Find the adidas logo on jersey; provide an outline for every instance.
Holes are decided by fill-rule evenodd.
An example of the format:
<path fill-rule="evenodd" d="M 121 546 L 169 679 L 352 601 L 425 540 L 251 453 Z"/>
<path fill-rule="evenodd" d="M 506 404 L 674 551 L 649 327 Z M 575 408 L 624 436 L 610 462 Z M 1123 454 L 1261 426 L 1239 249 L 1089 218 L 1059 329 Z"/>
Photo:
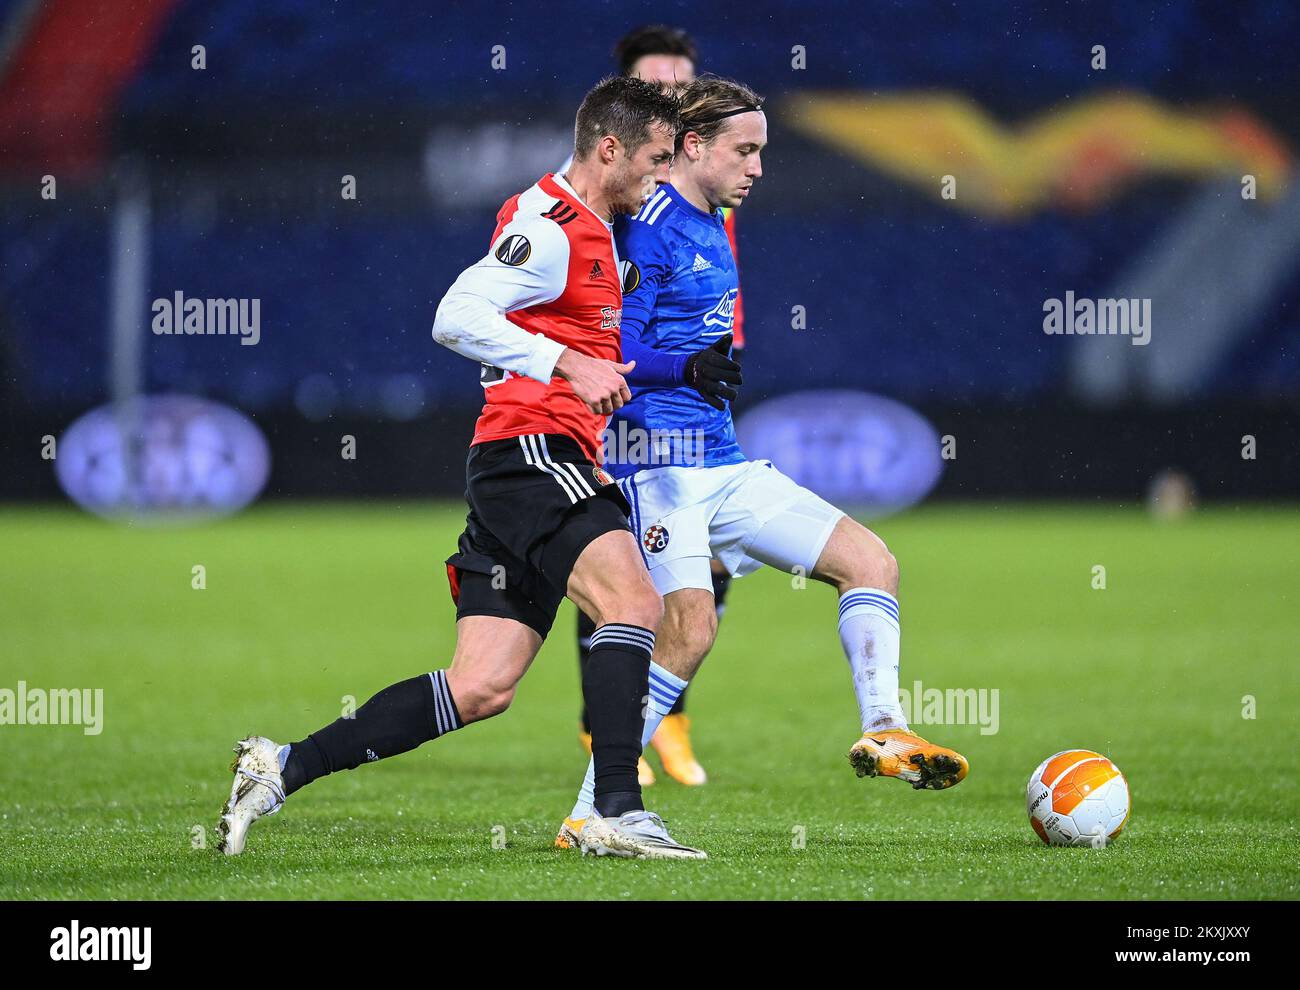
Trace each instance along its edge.
<path fill-rule="evenodd" d="M 691 272 L 696 273 L 713 267 L 710 261 L 704 258 L 698 253 L 696 253 Z"/>
<path fill-rule="evenodd" d="M 550 209 L 541 215 L 562 226 L 572 221 L 577 215 L 577 211 L 561 200 L 557 200 Z"/>
<path fill-rule="evenodd" d="M 599 260 L 594 261 L 589 275 L 589 279 L 596 279 L 602 277 L 602 271 Z"/>

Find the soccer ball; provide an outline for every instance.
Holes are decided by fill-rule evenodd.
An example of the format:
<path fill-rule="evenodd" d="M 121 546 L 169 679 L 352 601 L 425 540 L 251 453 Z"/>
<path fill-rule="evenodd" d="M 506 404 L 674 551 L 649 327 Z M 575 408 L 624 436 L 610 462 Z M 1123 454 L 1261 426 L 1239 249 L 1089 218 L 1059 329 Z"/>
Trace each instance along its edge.
<path fill-rule="evenodd" d="M 1043 841 L 1051 845 L 1103 847 L 1118 837 L 1127 822 L 1130 806 L 1128 785 L 1121 771 L 1106 757 L 1089 750 L 1074 749 L 1059 752 L 1041 763 L 1030 777 L 1027 788 L 1027 808 L 1031 826 Z"/>

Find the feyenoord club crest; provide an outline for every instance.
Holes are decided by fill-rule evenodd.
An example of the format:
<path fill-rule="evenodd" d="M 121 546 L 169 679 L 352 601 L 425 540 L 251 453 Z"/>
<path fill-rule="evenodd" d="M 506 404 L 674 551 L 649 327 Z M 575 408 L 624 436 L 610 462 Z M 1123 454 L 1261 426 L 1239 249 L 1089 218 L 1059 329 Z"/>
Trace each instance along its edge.
<path fill-rule="evenodd" d="M 650 527 L 645 533 L 643 539 L 643 545 L 648 553 L 658 553 L 667 548 L 669 541 L 669 534 L 666 528 L 656 524 Z"/>
<path fill-rule="evenodd" d="M 592 470 L 593 477 L 597 484 L 602 486 L 606 486 L 614 483 L 613 478 L 600 467 L 593 467 Z"/>

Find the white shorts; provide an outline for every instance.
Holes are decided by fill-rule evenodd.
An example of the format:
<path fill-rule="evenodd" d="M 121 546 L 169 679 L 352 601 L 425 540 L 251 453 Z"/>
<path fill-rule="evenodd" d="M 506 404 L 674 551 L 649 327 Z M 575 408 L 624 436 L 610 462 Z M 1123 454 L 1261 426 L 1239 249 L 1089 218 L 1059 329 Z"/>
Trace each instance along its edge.
<path fill-rule="evenodd" d="M 835 526 L 844 513 L 777 470 L 770 461 L 762 460 L 711 467 L 662 467 L 642 470 L 618 482 L 632 509 L 631 527 L 639 540 L 646 565 L 661 596 L 686 587 L 713 590 L 709 561 L 715 557 L 737 578 L 765 565 L 809 577 Z"/>

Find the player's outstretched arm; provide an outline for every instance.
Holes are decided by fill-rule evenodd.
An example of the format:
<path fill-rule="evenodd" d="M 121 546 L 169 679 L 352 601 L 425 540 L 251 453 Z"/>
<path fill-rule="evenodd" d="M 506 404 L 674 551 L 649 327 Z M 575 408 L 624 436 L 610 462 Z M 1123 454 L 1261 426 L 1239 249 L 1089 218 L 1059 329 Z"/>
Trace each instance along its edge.
<path fill-rule="evenodd" d="M 739 363 L 729 354 L 732 342 L 731 334 L 719 339 L 710 347 L 691 354 L 675 354 L 657 350 L 643 343 L 625 329 L 622 342 L 622 356 L 635 365 L 635 371 L 626 376 L 630 385 L 646 388 L 667 388 L 687 386 L 696 390 L 706 403 L 718 409 L 723 409 L 723 401 L 737 398 L 737 388 L 743 381 Z"/>
<path fill-rule="evenodd" d="M 696 390 L 705 402 L 717 409 L 724 409 L 724 401 L 737 398 L 737 388 L 743 382 L 740 365 L 729 354 L 732 341 L 731 334 L 721 338 L 711 346 L 690 354 L 674 354 L 656 350 L 625 333 L 622 344 L 623 357 L 635 363 L 636 371 L 627 375 L 628 383 L 638 387 L 674 387 L 687 386 Z"/>

